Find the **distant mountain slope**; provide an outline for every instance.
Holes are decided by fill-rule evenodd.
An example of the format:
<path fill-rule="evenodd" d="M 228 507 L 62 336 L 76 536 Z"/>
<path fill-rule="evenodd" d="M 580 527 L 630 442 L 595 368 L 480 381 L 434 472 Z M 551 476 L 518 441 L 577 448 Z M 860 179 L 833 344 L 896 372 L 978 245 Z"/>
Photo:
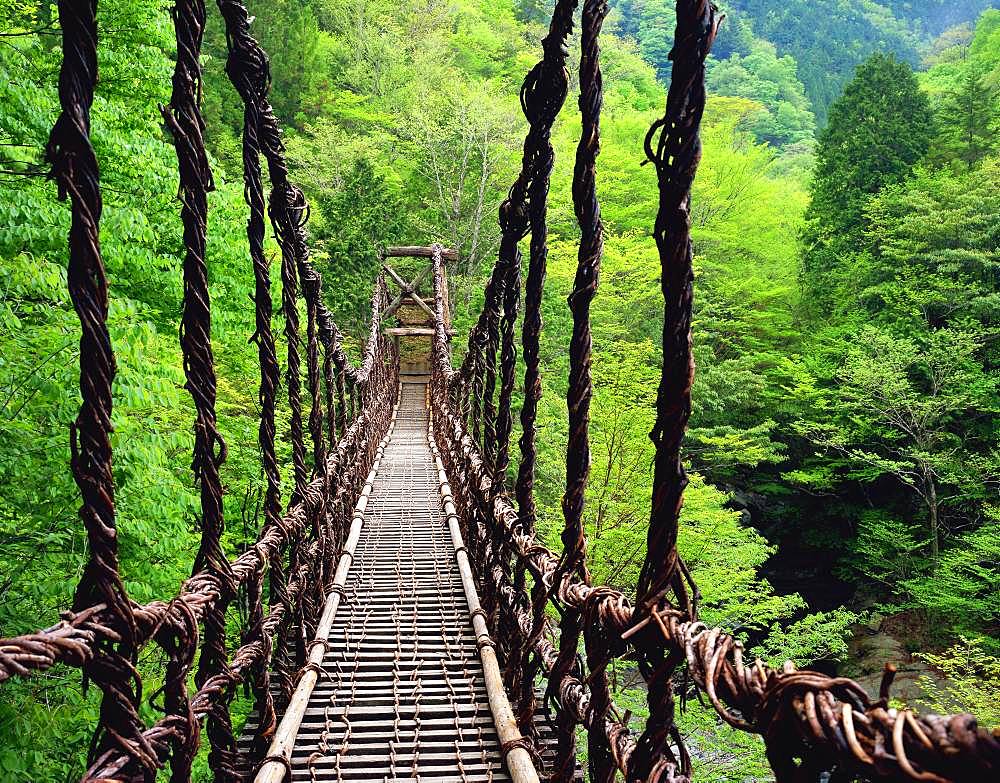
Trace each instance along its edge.
<path fill-rule="evenodd" d="M 862 0 L 729 0 L 719 4 L 728 15 L 714 53 L 718 59 L 727 59 L 734 55 L 745 57 L 758 48 L 754 43 L 762 39 L 775 45 L 779 56 L 789 55 L 796 61 L 798 74 L 820 127 L 824 126 L 828 107 L 850 78 L 856 66 L 876 51 L 890 52 L 916 66 L 936 35 L 955 25 L 974 21 L 983 10 L 998 5 L 997 0 L 909 0 L 905 2 Z M 621 32 L 637 38 L 644 56 L 656 67 L 662 78 L 669 72 L 668 56 L 673 15 L 672 3 L 667 0 L 612 0 L 621 15 Z"/>
<path fill-rule="evenodd" d="M 780 54 L 790 54 L 799 64 L 798 72 L 821 125 L 825 123 L 826 110 L 851 76 L 856 65 L 876 51 L 889 51 L 917 66 L 921 53 L 933 37 L 954 24 L 972 21 L 984 10 L 994 4 L 988 0 L 913 0 L 909 2 L 872 2 L 868 0 L 731 0 L 730 5 L 735 20 L 741 15 L 749 18 L 754 34 L 775 44 Z"/>
<path fill-rule="evenodd" d="M 890 1 L 881 4 L 893 9 L 897 17 L 918 21 L 929 34 L 936 35 L 951 27 L 974 19 L 985 10 L 997 5 L 989 0 L 910 0 L 906 2 L 894 2 Z"/>

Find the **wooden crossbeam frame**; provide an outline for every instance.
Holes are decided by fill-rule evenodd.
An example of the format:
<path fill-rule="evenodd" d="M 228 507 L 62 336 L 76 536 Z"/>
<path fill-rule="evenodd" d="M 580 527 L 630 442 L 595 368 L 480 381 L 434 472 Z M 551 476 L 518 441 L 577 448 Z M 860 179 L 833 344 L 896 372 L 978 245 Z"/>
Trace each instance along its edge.
<path fill-rule="evenodd" d="M 389 276 L 400 288 L 400 292 L 384 312 L 383 319 L 393 316 L 406 299 L 408 299 L 423 309 L 432 320 L 436 317 L 434 312 L 417 293 L 419 286 L 426 278 L 431 270 L 431 265 L 426 265 L 412 281 L 408 283 L 387 263 L 383 261 L 382 267 Z"/>
<path fill-rule="evenodd" d="M 400 288 L 400 292 L 386 309 L 383 315 L 383 321 L 393 316 L 399 308 L 407 299 L 421 308 L 432 321 L 436 317 L 434 311 L 418 293 L 419 287 L 432 271 L 432 263 L 428 263 L 412 281 L 408 282 L 394 270 L 390 264 L 386 262 L 385 258 L 415 257 L 433 259 L 433 249 L 429 247 L 391 247 L 386 249 L 382 256 L 382 267 L 385 272 Z M 444 249 L 441 254 L 444 260 L 456 261 L 459 257 L 456 250 Z"/>
<path fill-rule="evenodd" d="M 433 337 L 435 330 L 429 327 L 391 327 L 384 330 L 386 334 L 395 337 Z M 454 336 L 455 332 L 453 329 L 446 329 L 446 333 L 449 337 Z"/>
<path fill-rule="evenodd" d="M 390 247 L 385 249 L 382 257 L 424 257 L 432 260 L 434 254 L 432 247 L 414 246 L 402 246 L 400 247 Z M 459 253 L 455 250 L 446 248 L 441 251 L 442 260 L 454 262 L 459 260 Z"/>

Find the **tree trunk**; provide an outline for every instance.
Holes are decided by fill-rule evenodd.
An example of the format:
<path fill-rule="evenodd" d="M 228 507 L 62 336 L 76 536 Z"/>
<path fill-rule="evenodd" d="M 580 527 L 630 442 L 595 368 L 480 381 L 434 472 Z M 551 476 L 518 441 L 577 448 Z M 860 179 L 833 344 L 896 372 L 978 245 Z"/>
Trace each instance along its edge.
<path fill-rule="evenodd" d="M 939 558 L 940 543 L 939 528 L 939 507 L 935 482 L 932 477 L 928 476 L 925 479 L 927 490 L 928 517 L 931 539 L 931 555 L 935 569 Z"/>

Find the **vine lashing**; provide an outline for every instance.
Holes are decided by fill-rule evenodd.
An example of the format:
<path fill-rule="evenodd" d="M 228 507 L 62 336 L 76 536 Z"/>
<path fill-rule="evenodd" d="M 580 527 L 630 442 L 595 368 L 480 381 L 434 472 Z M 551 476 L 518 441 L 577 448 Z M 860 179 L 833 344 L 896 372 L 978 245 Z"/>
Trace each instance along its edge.
<path fill-rule="evenodd" d="M 736 637 L 698 621 L 696 589 L 676 549 L 686 478 L 682 451 L 693 383 L 691 190 L 701 156 L 699 131 L 706 100 L 705 67 L 721 18 L 708 0 L 678 0 L 671 84 L 663 115 L 649 130 L 644 148 L 660 190 L 653 231 L 661 265 L 663 362 L 652 438 L 655 448 L 646 552 L 635 597 L 592 582 L 587 563 L 586 494 L 590 463 L 589 410 L 592 396 L 590 304 L 598 294 L 603 247 L 598 171 L 603 93 L 599 36 L 609 8 L 604 0 L 580 3 L 579 108 L 582 120 L 571 189 L 580 235 L 576 276 L 568 300 L 573 326 L 569 343 L 568 436 L 560 552 L 550 549 L 536 534 L 536 420 L 542 393 L 539 348 L 546 277 L 549 185 L 556 162 L 550 137 L 572 83 L 567 69 L 578 0 L 556 0 L 541 59 L 525 78 L 520 101 L 528 125 L 519 172 L 500 210 L 501 245 L 461 365 L 452 366 L 445 249 L 403 248 L 430 258 L 434 292 L 430 336 L 430 376 L 425 380 L 432 463 L 470 612 L 501 755 L 517 783 L 541 779 L 567 783 L 580 777 L 578 731 L 587 733 L 587 777 L 597 782 L 686 783 L 693 778 L 691 757 L 675 721 L 675 689 L 681 682 L 703 694 L 725 724 L 762 736 L 778 783 L 855 780 L 983 783 L 1000 775 L 1000 737 L 979 727 L 971 715 L 921 715 L 889 705 L 890 669 L 876 698 L 851 680 L 750 661 Z M 391 306 L 385 276 L 376 279 L 361 363 L 352 362 L 324 298 L 322 277 L 309 256 L 307 199 L 290 177 L 279 125 L 269 101 L 270 61 L 250 31 L 251 17 L 241 0 L 216 0 L 228 44 L 227 74 L 243 103 L 242 160 L 247 209 L 248 276 L 253 277 L 253 335 L 260 370 L 258 443 L 263 481 L 262 522 L 255 541 L 236 557 L 226 556 L 222 468 L 227 451 L 217 418 L 207 240 L 212 179 L 200 103 L 202 42 L 208 13 L 203 0 L 176 0 L 172 9 L 177 51 L 170 103 L 160 109 L 176 151 L 183 244 L 180 348 L 195 415 L 192 472 L 200 492 L 199 543 L 191 575 L 174 597 L 141 605 L 127 595 L 118 554 L 111 422 L 115 356 L 108 328 L 109 286 L 100 248 L 101 184 L 89 123 L 98 77 L 99 14 L 95 0 L 58 0 L 63 59 L 59 80 L 60 109 L 46 152 L 61 197 L 70 201 L 68 289 L 81 324 L 80 411 L 71 429 L 72 461 L 90 553 L 70 610 L 49 629 L 0 642 L 0 681 L 37 674 L 59 663 L 75 667 L 101 692 L 100 718 L 88 749 L 85 781 L 151 781 L 167 767 L 171 781 L 188 781 L 204 734 L 215 781 L 279 780 L 292 770 L 297 727 L 318 679 L 332 675 L 323 658 L 349 568 L 369 575 L 357 543 L 398 418 L 401 383 L 398 349 L 382 322 L 415 287 L 410 284 Z M 634 662 L 646 683 L 648 714 L 642 721 L 617 710 L 606 671 L 617 658 Z M 136 662 L 150 647 L 163 651 L 164 683 L 155 694 L 144 694 Z M 332 753 L 339 780 L 352 726 L 335 752 L 329 737 L 335 705 L 326 708 L 322 751 L 309 757 L 310 775 Z M 269 221 L 280 252 L 280 339 L 273 328 L 272 265 L 264 243 Z M 230 708 L 240 685 L 253 694 L 254 716 L 239 744 Z M 283 488 L 276 441 L 290 439 L 292 486 Z M 456 780 L 467 779 L 460 748 L 465 730 L 455 707 Z M 232 639 L 230 614 L 239 601 L 248 607 L 240 638 Z M 276 413 L 283 382 L 290 416 L 288 432 L 279 433 Z M 397 675 L 392 753 L 394 777 L 401 734 Z M 162 715 L 148 726 L 139 710 L 147 697 Z M 447 698 L 454 702 L 458 690 L 442 662 Z M 415 736 L 410 764 L 419 778 L 420 737 Z M 393 669 L 401 667 L 398 608 Z M 413 608 L 414 660 L 419 639 L 417 607 Z M 453 645 L 443 627 L 437 633 L 449 655 Z M 519 459 L 511 458 L 519 413 Z M 406 449 L 424 435 L 402 432 Z M 524 404 L 513 410 L 520 380 Z M 436 563 L 437 599 L 445 600 Z M 526 276 L 521 243 L 529 239 Z"/>

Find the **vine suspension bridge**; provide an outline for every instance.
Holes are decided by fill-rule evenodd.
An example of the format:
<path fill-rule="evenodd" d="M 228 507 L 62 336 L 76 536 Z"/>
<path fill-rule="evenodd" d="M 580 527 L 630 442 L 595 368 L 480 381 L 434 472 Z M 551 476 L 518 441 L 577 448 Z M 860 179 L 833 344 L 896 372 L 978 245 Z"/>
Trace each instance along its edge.
<path fill-rule="evenodd" d="M 685 481 L 680 449 L 690 410 L 692 266 L 689 195 L 700 157 L 699 128 L 705 103 L 704 66 L 721 18 L 707 0 L 679 0 L 671 85 L 664 114 L 646 135 L 645 152 L 659 180 L 660 200 L 653 231 L 663 268 L 663 371 L 656 402 L 655 455 L 647 545 L 636 597 L 591 582 L 585 558 L 584 495 L 589 469 L 590 305 L 598 286 L 603 234 L 595 184 L 602 98 L 599 38 L 607 7 L 603 0 L 582 0 L 579 79 L 582 130 L 574 170 L 573 199 L 581 234 L 573 293 L 562 551 L 553 553 L 535 535 L 536 412 L 541 395 L 539 345 L 546 266 L 546 211 L 554 157 L 549 135 L 570 89 L 567 61 L 578 0 L 556 0 L 541 59 L 525 79 L 520 98 L 529 125 L 520 171 L 500 211 L 501 245 L 460 365 L 452 366 L 446 268 L 458 255 L 440 246 L 388 249 L 373 293 L 371 326 L 361 363 L 352 363 L 323 297 L 322 281 L 309 256 L 306 199 L 290 180 L 278 124 L 268 101 L 269 65 L 241 0 L 216 0 L 228 41 L 227 73 L 244 103 L 243 160 L 259 366 L 259 447 L 265 484 L 260 531 L 255 543 L 231 561 L 223 550 L 223 491 L 219 471 L 227 452 L 217 424 L 206 241 L 211 172 L 203 137 L 200 56 L 207 11 L 203 0 L 173 0 L 177 53 L 171 101 L 160 110 L 177 152 L 184 245 L 181 351 L 195 409 L 193 469 L 200 493 L 200 543 L 190 576 L 177 595 L 142 605 L 128 596 L 119 567 L 110 433 L 115 356 L 107 325 L 110 290 L 100 250 L 101 186 L 90 130 L 100 28 L 96 0 L 58 0 L 63 57 L 59 81 L 60 113 L 46 149 L 52 175 L 71 212 L 68 283 L 81 328 L 80 411 L 71 431 L 72 467 L 90 554 L 71 607 L 54 626 L 0 642 L 0 681 L 35 676 L 58 663 L 80 668 L 84 681 L 101 691 L 100 718 L 87 754 L 86 781 L 149 781 L 163 774 L 187 782 L 202 744 L 215 780 L 569 781 L 582 778 L 577 737 L 586 734 L 586 773 L 591 781 L 689 782 L 692 761 L 674 721 L 676 684 L 699 691 L 730 725 L 762 736 L 778 783 L 861 780 L 984 783 L 1000 779 L 1000 735 L 979 727 L 973 715 L 920 715 L 890 706 L 891 665 L 876 696 L 850 680 L 748 660 L 735 637 L 698 621 L 698 592 L 675 548 Z M 648 688 L 648 717 L 640 723 L 615 707 L 607 670 L 619 658 L 637 667 Z M 165 662 L 163 684 L 150 700 L 161 716 L 150 726 L 142 719 L 138 656 L 153 645 Z M 275 411 L 282 380 L 279 352 L 284 360 L 293 484 L 283 509 Z M 269 221 L 279 245 L 283 347 L 272 329 L 271 267 L 263 246 Z M 254 709 L 238 737 L 229 710 L 240 687 L 253 695 Z M 513 465 L 514 396 L 523 364 L 519 457 Z M 398 257 L 421 258 L 425 269 L 410 283 L 392 267 Z M 424 360 L 400 359 L 399 338 L 424 340 Z M 227 626 L 227 613 L 239 603 L 249 610 L 238 636 Z M 392 326 L 404 307 L 422 318 Z"/>

